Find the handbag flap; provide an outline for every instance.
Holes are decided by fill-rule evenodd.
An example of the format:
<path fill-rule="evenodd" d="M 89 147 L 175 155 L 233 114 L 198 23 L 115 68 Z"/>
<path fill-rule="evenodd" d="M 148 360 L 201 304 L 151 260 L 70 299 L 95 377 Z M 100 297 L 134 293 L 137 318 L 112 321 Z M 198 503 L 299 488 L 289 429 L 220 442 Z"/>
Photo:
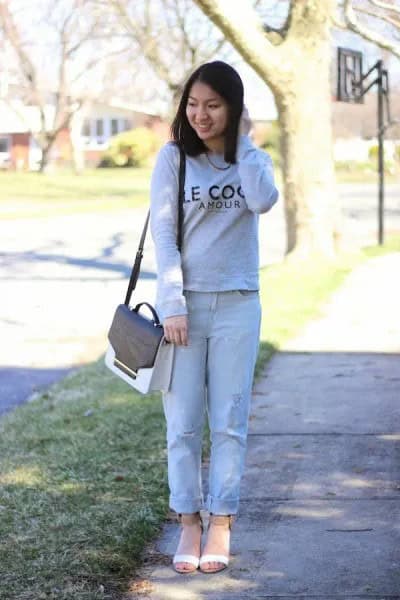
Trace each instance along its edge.
<path fill-rule="evenodd" d="M 108 334 L 108 338 L 115 352 L 115 357 L 117 361 L 134 372 L 141 368 L 151 368 L 154 364 L 159 346 L 163 337 L 163 327 L 155 325 L 153 320 L 147 318 L 124 304 L 120 304 L 117 308 Z"/>

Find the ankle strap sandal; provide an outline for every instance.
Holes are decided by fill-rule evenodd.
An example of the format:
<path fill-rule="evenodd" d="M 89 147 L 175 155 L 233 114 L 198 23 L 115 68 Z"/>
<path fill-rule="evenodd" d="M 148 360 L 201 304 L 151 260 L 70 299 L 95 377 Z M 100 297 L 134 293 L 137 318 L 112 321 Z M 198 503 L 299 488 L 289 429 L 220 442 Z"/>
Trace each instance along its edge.
<path fill-rule="evenodd" d="M 220 515 L 210 514 L 208 526 L 209 527 L 211 523 L 214 525 L 227 527 L 225 526 L 229 525 L 228 526 L 231 531 L 234 520 L 234 515 Z"/>
<path fill-rule="evenodd" d="M 202 518 L 200 512 L 195 512 L 197 513 L 188 513 L 184 514 L 180 513 L 177 514 L 177 519 L 180 524 L 185 525 L 189 525 L 200 524 L 202 530 L 204 529 L 203 524 Z"/>
<path fill-rule="evenodd" d="M 203 554 L 200 559 L 199 563 L 200 569 L 203 573 L 215 573 L 224 570 L 228 566 L 229 562 L 229 552 L 228 556 L 219 554 Z M 234 520 L 234 515 L 218 515 L 210 514 L 208 530 L 211 524 L 222 527 L 225 529 L 229 528 L 231 531 Z M 209 563 L 211 562 L 216 562 L 221 564 L 221 566 L 213 569 L 202 568 L 205 563 Z"/>
<path fill-rule="evenodd" d="M 174 570 L 181 574 L 186 574 L 195 572 L 199 566 L 199 557 L 191 554 L 175 554 L 173 560 Z M 179 513 L 177 516 L 178 522 L 182 525 L 194 525 L 199 524 L 203 534 L 204 529 L 203 522 L 201 516 L 199 512 L 196 513 L 188 514 L 183 514 Z M 180 569 L 176 567 L 176 563 L 186 563 L 190 564 L 194 568 L 188 569 Z"/>

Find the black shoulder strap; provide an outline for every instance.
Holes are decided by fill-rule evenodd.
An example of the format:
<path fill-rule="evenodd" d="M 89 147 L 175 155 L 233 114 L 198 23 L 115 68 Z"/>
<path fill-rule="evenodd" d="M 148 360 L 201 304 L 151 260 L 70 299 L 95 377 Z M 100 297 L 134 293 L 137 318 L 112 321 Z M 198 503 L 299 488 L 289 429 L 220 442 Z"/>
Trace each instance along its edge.
<path fill-rule="evenodd" d="M 180 145 L 177 145 L 180 153 L 179 174 L 178 208 L 178 219 L 177 242 L 177 246 L 180 253 L 182 248 L 183 234 L 183 219 L 184 211 L 183 213 L 184 197 L 184 189 L 186 169 L 186 160 L 184 151 Z"/>
<path fill-rule="evenodd" d="M 186 166 L 185 154 L 182 148 L 178 146 L 180 155 L 179 170 L 178 212 L 177 243 L 178 249 L 181 253 L 183 237 L 183 217 L 184 189 Z M 124 304 L 129 306 L 132 293 L 135 288 L 140 272 L 141 263 L 143 256 L 143 252 L 150 216 L 150 212 L 149 210 L 146 219 L 140 239 L 139 244 L 131 274 L 125 299 Z"/>

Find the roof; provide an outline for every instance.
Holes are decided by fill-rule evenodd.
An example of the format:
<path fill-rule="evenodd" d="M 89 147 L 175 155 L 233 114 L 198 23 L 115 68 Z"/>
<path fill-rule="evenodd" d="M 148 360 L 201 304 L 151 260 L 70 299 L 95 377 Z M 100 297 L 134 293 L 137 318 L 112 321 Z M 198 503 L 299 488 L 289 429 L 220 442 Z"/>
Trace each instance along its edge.
<path fill-rule="evenodd" d="M 150 110 L 142 105 L 133 103 L 114 97 L 106 99 L 102 100 L 102 99 L 91 100 L 91 103 L 94 104 L 98 103 L 109 106 L 111 108 L 117 108 L 131 111 L 133 112 L 145 114 L 151 116 L 159 116 L 159 112 L 155 110 Z"/>
<path fill-rule="evenodd" d="M 0 99 L 0 134 L 23 133 L 30 131 L 37 132 L 41 131 L 40 115 L 38 107 L 25 105 L 19 100 L 7 101 Z M 83 108 L 83 114 L 90 114 L 90 110 L 98 106 L 113 109 L 119 109 L 127 111 L 131 113 L 139 113 L 151 116 L 158 116 L 157 112 L 151 112 L 145 109 L 141 105 L 125 102 L 115 98 L 111 98 L 106 101 L 96 100 L 89 101 L 85 108 Z M 44 109 L 47 129 L 50 129 L 54 118 L 55 108 L 52 104 L 47 104 Z"/>
<path fill-rule="evenodd" d="M 40 114 L 36 106 L 25 106 L 21 101 L 15 101 L 9 103 L 0 98 L 0 134 L 13 133 L 23 133 L 29 131 L 37 132 L 41 131 Z M 50 106 L 45 106 L 45 118 L 48 128 L 54 115 L 54 107 Z"/>

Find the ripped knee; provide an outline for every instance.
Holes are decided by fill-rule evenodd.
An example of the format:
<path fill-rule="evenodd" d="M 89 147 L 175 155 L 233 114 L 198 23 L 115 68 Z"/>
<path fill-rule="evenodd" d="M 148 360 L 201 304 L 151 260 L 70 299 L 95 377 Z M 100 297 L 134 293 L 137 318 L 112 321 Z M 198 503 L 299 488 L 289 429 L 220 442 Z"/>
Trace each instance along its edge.
<path fill-rule="evenodd" d="M 190 428 L 180 431 L 175 430 L 171 431 L 168 437 L 171 443 L 177 443 L 184 442 L 187 440 L 197 439 L 202 437 L 202 433 L 199 429 L 195 428 Z"/>

